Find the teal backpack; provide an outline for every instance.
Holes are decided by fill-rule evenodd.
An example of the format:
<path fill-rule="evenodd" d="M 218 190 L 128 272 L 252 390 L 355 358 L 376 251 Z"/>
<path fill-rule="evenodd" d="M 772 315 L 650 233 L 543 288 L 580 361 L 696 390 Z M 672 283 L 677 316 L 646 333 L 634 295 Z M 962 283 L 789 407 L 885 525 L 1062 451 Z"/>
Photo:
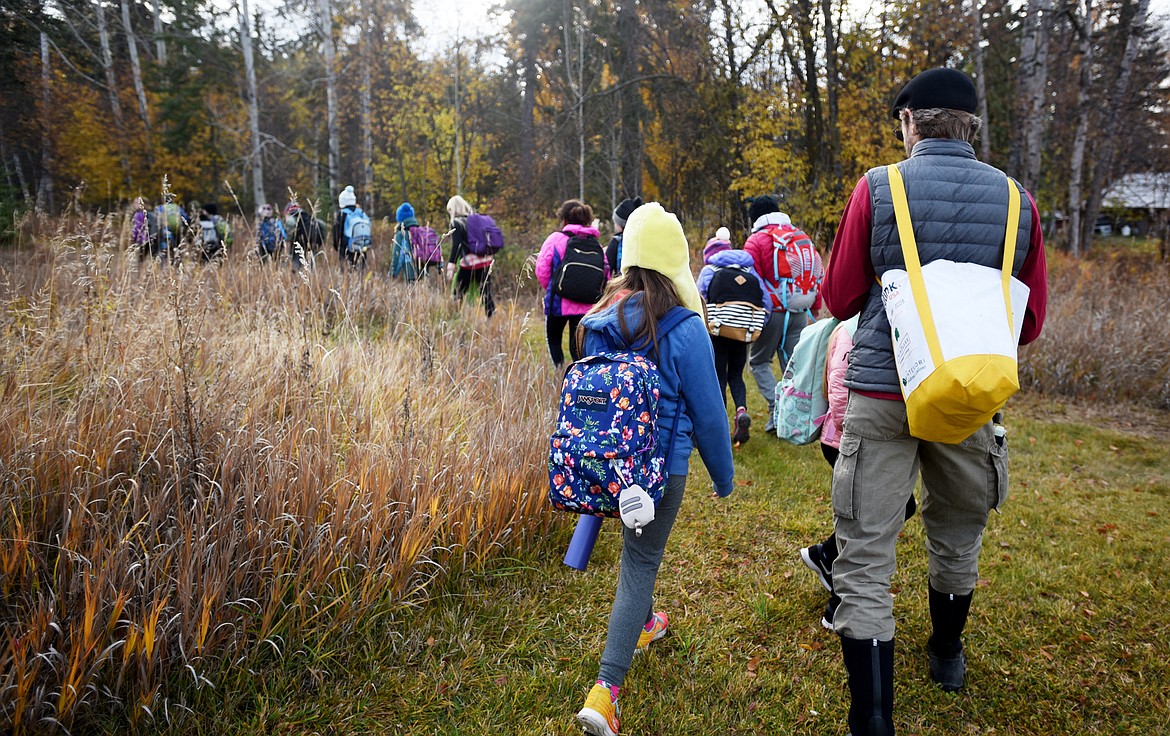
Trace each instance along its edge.
<path fill-rule="evenodd" d="M 828 409 L 826 386 L 826 364 L 831 336 L 841 321 L 835 318 L 828 318 L 811 323 L 802 330 L 799 340 L 787 365 L 781 382 L 777 385 L 773 419 L 778 437 L 795 445 L 809 444 L 818 438 Z M 856 330 L 857 318 L 853 317 L 844 324 L 851 334 Z"/>

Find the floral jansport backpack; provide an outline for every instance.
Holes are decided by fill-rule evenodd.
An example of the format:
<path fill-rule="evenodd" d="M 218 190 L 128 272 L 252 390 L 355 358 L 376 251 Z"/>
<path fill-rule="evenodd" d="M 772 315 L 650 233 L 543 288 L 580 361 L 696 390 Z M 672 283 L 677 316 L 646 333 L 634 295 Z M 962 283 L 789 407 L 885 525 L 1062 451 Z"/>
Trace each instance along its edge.
<path fill-rule="evenodd" d="M 610 348 L 615 350 L 587 357 L 572 364 L 563 383 L 558 421 L 550 439 L 549 472 L 550 483 L 549 500 L 558 510 L 607 517 L 620 517 L 619 497 L 623 488 L 640 485 L 656 505 L 662 497 L 667 481 L 667 459 L 671 455 L 676 435 L 672 435 L 669 448 L 662 448 L 657 441 L 658 406 L 660 379 L 657 366 L 644 355 L 631 350 L 619 351 L 611 340 Z M 695 313 L 681 307 L 675 307 L 659 321 L 658 338 Z"/>

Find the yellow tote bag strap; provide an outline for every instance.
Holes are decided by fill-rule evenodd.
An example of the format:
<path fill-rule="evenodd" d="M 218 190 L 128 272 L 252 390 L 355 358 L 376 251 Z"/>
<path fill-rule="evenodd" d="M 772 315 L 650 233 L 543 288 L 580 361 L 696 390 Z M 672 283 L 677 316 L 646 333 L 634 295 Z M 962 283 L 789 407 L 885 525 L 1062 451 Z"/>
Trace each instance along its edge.
<path fill-rule="evenodd" d="M 1020 213 L 1021 203 L 1019 191 L 1010 177 L 1006 177 L 1009 191 L 1009 204 L 1005 240 L 1002 274 L 1002 284 L 1008 320 L 1009 333 L 1018 341 L 1019 336 L 1015 334 L 1014 316 L 1010 290 Z"/>
<path fill-rule="evenodd" d="M 898 230 L 904 259 L 920 321 L 934 366 L 941 366 L 944 361 L 937 331 L 929 305 L 926 289 L 909 211 L 904 182 L 896 165 L 888 165 L 887 170 Z"/>

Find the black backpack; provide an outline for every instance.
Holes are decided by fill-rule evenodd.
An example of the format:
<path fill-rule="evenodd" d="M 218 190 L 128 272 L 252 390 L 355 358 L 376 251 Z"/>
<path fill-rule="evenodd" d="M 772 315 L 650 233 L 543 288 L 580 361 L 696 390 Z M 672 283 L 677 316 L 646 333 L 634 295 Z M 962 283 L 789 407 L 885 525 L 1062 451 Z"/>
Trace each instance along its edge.
<path fill-rule="evenodd" d="M 571 235 L 565 247 L 564 256 L 558 259 L 554 249 L 554 269 L 550 286 L 552 293 L 572 301 L 589 304 L 596 303 L 600 298 L 606 281 L 605 272 L 605 256 L 602 246 L 595 236 Z"/>
<path fill-rule="evenodd" d="M 752 342 L 757 338 L 767 319 L 764 295 L 758 280 L 752 272 L 740 266 L 715 267 L 707 292 L 707 306 L 708 328 L 710 334 L 744 342 Z"/>

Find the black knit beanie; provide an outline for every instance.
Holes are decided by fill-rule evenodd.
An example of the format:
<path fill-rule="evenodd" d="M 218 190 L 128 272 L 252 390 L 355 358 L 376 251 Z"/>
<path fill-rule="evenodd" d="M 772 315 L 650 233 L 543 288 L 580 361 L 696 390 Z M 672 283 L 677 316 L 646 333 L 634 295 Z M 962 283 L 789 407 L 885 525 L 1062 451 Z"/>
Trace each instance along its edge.
<path fill-rule="evenodd" d="M 768 214 L 780 211 L 777 199 L 771 195 L 761 195 L 750 199 L 748 210 L 749 225 L 753 225 L 761 217 Z"/>
<path fill-rule="evenodd" d="M 636 197 L 632 199 L 627 198 L 618 204 L 613 213 L 612 219 L 616 225 L 624 228 L 627 220 L 634 210 L 643 204 L 641 197 Z"/>
<path fill-rule="evenodd" d="M 891 109 L 892 118 L 899 118 L 901 109 L 918 110 L 936 108 L 957 110 L 975 114 L 979 102 L 974 82 L 967 75 L 957 70 L 946 68 L 935 68 L 923 72 L 914 77 L 898 94 Z"/>

